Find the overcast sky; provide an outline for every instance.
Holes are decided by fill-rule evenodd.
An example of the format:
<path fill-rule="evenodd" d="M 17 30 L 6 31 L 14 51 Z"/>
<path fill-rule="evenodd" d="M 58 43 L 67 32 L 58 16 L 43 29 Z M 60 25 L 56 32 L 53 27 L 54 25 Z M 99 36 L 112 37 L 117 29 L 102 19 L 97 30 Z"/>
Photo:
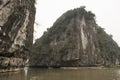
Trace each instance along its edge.
<path fill-rule="evenodd" d="M 105 30 L 108 34 L 112 34 L 113 35 L 113 39 L 120 45 L 120 30 L 119 32 L 120 28 L 120 0 L 37 0 L 36 9 L 37 9 L 36 14 L 36 23 L 40 24 L 39 25 L 35 25 L 35 32 L 34 39 L 36 39 L 42 36 L 43 32 L 46 31 L 47 28 L 51 27 L 58 17 L 60 17 L 62 14 L 71 9 L 77 8 L 84 5 L 85 7 L 86 5 L 86 9 L 92 11 L 94 14 L 95 12 L 96 17 L 96 21 L 98 25 L 104 28 L 105 28 Z"/>

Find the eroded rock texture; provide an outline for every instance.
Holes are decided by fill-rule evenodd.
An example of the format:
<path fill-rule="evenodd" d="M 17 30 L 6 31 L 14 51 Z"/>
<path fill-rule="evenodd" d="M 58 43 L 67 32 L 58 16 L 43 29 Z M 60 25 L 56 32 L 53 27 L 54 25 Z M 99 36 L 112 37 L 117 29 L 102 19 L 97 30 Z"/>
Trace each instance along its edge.
<path fill-rule="evenodd" d="M 31 57 L 30 61 L 30 65 L 35 66 L 47 67 L 52 66 L 54 67 L 65 66 L 71 67 L 76 66 L 74 67 L 81 66 L 91 66 L 106 65 L 119 64 L 118 55 L 119 48 L 115 41 L 113 41 L 112 37 L 109 36 L 102 28 L 98 27 L 98 26 L 95 21 L 95 16 L 92 12 L 88 11 L 85 10 L 83 5 L 83 7 L 77 9 L 71 10 L 62 15 L 54 24 L 51 28 L 46 31 L 48 32 L 44 32 L 44 34 L 41 38 L 37 39 L 34 45 L 35 51 L 34 49 L 34 53 Z"/>
<path fill-rule="evenodd" d="M 35 0 L 0 0 L 0 69 L 4 69 L 8 70 L 12 68 L 13 69 L 17 67 L 21 67 L 25 65 L 27 58 L 31 51 L 33 40 L 33 28 L 35 16 L 35 8 L 34 3 L 35 5 Z"/>

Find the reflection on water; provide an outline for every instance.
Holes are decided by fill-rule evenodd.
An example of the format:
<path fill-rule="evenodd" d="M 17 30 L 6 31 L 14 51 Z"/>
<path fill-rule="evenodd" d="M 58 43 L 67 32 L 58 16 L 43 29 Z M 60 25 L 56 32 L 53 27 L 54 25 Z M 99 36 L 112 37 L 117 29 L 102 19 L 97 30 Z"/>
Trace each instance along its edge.
<path fill-rule="evenodd" d="M 0 73 L 0 80 L 120 80 L 120 69 L 88 69 L 84 68 L 78 69 L 48 69 L 32 68 L 25 68 L 24 71 L 14 72 L 4 73 Z"/>
<path fill-rule="evenodd" d="M 28 67 L 25 67 L 24 70 L 25 73 L 25 77 L 27 77 L 28 69 Z"/>

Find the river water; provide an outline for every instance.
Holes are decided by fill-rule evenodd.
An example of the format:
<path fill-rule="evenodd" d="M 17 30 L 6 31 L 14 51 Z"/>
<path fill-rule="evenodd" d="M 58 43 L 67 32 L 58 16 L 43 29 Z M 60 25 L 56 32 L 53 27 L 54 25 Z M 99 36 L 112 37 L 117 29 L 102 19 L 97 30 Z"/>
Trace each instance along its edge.
<path fill-rule="evenodd" d="M 120 69 L 98 69 L 92 68 L 94 69 L 90 68 L 92 69 L 84 68 L 76 68 L 60 69 L 49 69 L 33 68 L 25 68 L 25 70 L 24 71 L 12 72 L 4 73 L 0 73 L 0 80 L 120 80 Z"/>

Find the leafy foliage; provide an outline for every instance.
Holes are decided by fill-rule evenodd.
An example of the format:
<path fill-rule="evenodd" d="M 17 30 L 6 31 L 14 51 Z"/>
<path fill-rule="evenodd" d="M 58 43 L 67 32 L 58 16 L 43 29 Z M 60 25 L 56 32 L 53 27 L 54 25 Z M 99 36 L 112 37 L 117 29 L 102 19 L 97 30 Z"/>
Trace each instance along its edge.
<path fill-rule="evenodd" d="M 97 27 L 97 31 L 98 39 L 100 50 L 101 53 L 103 58 L 109 61 L 113 61 L 111 62 L 115 63 L 115 58 L 119 57 L 117 56 L 120 55 L 119 48 L 116 42 L 112 39 L 112 35 L 108 35 L 104 30 L 103 28 L 99 27 Z"/>

